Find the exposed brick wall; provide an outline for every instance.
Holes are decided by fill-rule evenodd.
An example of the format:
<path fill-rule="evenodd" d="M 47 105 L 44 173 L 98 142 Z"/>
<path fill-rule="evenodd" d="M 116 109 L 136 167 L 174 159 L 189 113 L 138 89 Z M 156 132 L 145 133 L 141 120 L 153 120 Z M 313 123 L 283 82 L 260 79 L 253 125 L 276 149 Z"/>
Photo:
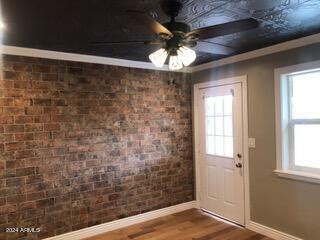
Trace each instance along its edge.
<path fill-rule="evenodd" d="M 191 83 L 186 74 L 153 71 L 83 63 L 50 60 L 12 56 L 2 56 L 2 73 L 0 84 L 0 227 L 41 227 L 40 234 L 27 234 L 0 233 L 0 239 L 40 239 L 149 211 L 193 200 L 193 173 L 191 119 Z M 176 86 L 168 85 L 167 80 L 175 78 Z"/>

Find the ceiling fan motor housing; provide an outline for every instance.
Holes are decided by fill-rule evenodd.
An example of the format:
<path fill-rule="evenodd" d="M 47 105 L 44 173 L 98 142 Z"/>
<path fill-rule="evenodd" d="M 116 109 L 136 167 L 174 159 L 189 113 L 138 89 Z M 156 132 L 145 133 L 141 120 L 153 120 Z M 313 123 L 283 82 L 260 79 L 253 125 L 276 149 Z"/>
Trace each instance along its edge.
<path fill-rule="evenodd" d="M 191 39 L 190 37 L 186 37 L 186 34 L 190 32 L 190 28 L 187 24 L 179 22 L 170 22 L 162 24 L 173 33 L 173 37 L 165 39 L 167 49 L 171 49 L 171 53 L 172 52 L 176 51 L 179 47 L 184 46 L 194 47 L 197 39 Z"/>
<path fill-rule="evenodd" d="M 172 0 L 164 0 L 161 6 L 164 13 L 170 17 L 171 17 L 171 21 L 174 21 L 174 19 L 179 13 L 182 9 L 183 6 L 181 2 L 180 1 Z"/>
<path fill-rule="evenodd" d="M 173 33 L 178 32 L 184 33 L 184 34 L 188 33 L 191 29 L 190 29 L 189 25 L 185 24 L 186 23 L 176 22 L 169 22 L 162 24 L 169 30 Z"/>
<path fill-rule="evenodd" d="M 167 22 L 163 24 L 173 35 L 174 36 L 163 38 L 163 36 L 160 36 L 160 38 L 164 39 L 166 43 L 166 49 L 173 54 L 175 54 L 178 48 L 182 46 L 187 46 L 191 47 L 195 46 L 195 41 L 190 42 L 190 37 L 187 37 L 187 35 L 191 30 L 190 26 L 187 24 L 181 22 L 177 22 L 176 23 L 175 18 L 179 13 L 182 9 L 183 5 L 180 1 L 172 0 L 167 0 L 163 2 L 162 7 L 163 11 L 171 18 L 170 22 Z"/>

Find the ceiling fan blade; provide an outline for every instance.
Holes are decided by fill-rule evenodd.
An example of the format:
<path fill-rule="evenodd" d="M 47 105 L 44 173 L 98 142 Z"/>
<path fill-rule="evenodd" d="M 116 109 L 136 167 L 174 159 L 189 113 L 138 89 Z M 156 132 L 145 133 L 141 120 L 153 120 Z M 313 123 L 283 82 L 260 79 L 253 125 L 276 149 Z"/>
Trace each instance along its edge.
<path fill-rule="evenodd" d="M 102 45 L 118 45 L 135 44 L 143 44 L 152 45 L 161 44 L 162 42 L 154 40 L 150 41 L 113 41 L 107 42 L 109 41 L 95 42 L 90 42 L 89 45 L 97 45 L 95 46 Z"/>
<path fill-rule="evenodd" d="M 171 37 L 174 35 L 165 27 L 150 16 L 144 13 L 144 12 L 137 11 L 133 11 L 129 10 L 131 11 L 126 11 L 130 14 L 142 24 L 146 25 L 148 27 L 154 32 L 157 34 L 166 34 Z"/>
<path fill-rule="evenodd" d="M 255 28 L 259 25 L 258 21 L 252 18 L 247 18 L 249 19 L 245 19 L 217 25 L 196 29 L 188 33 L 187 36 L 195 34 L 198 35 L 199 39 L 208 39 L 224 35 L 226 35 L 243 31 Z"/>
<path fill-rule="evenodd" d="M 196 46 L 193 48 L 197 51 L 209 53 L 214 54 L 224 55 L 228 55 L 234 52 L 235 50 L 235 49 L 218 44 L 209 42 L 202 41 L 198 41 Z"/>

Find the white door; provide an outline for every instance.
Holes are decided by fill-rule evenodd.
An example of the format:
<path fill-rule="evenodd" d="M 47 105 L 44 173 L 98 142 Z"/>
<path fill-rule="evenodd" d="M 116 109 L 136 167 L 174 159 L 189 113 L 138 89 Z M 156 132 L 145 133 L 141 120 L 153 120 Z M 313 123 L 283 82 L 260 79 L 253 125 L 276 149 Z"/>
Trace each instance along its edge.
<path fill-rule="evenodd" d="M 241 83 L 232 84 L 208 88 L 200 90 L 199 103 L 200 109 L 198 118 L 200 139 L 200 203 L 202 208 L 220 216 L 240 224 L 244 225 L 244 191 L 243 162 L 242 157 L 243 153 L 242 112 L 242 94 Z"/>

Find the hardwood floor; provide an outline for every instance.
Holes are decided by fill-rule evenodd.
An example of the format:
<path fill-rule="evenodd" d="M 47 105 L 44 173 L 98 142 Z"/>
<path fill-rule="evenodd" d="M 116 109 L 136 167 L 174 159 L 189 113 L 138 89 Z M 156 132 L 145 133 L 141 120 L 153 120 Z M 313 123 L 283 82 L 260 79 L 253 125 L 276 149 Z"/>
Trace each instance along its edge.
<path fill-rule="evenodd" d="M 191 209 L 186 211 L 181 212 L 149 221 L 124 228 L 86 239 L 89 240 L 167 240 L 272 240 L 272 239 L 240 227 L 236 225 L 230 224 L 213 217 L 212 216 L 197 209 Z"/>

